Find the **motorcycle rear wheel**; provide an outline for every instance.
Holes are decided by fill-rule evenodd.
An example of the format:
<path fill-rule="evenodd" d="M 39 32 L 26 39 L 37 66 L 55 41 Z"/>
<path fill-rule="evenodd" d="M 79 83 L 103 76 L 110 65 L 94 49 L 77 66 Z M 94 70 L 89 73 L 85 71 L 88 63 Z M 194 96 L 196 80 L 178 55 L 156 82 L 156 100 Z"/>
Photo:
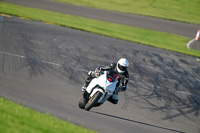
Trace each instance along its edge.
<path fill-rule="evenodd" d="M 98 91 L 92 96 L 94 97 L 89 98 L 89 100 L 85 106 L 85 110 L 89 111 L 97 102 L 102 95 L 102 93 Z"/>

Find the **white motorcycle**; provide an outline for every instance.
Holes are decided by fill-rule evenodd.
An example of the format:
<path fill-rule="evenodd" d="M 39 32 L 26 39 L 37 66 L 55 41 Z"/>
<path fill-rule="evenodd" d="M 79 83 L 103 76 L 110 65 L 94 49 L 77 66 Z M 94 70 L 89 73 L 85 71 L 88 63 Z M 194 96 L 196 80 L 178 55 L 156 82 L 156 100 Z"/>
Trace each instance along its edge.
<path fill-rule="evenodd" d="M 116 86 L 118 82 L 118 76 L 116 72 L 114 71 L 103 71 L 103 73 L 99 76 L 93 79 L 90 83 L 86 89 L 86 91 L 84 93 L 83 99 L 80 100 L 78 105 L 79 105 L 80 108 L 89 111 L 92 107 L 97 106 L 102 104 L 114 93 Z"/>

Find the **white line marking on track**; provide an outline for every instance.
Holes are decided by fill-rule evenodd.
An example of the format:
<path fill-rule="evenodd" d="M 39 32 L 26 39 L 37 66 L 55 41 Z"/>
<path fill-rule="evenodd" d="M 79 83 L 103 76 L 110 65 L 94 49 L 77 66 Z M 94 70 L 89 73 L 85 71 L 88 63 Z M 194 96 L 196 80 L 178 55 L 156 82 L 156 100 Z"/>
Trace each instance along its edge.
<path fill-rule="evenodd" d="M 27 57 L 15 54 L 5 52 L 1 51 L 0 52 L 2 54 L 4 54 L 17 57 L 21 58 L 25 58 Z"/>
<path fill-rule="evenodd" d="M 1 54 L 9 55 L 12 56 L 26 59 L 26 57 L 21 55 L 14 54 L 6 52 L 0 51 Z M 64 65 L 56 63 L 43 60 L 40 60 L 40 62 L 52 65 L 61 67 Z M 81 71 L 88 72 L 85 70 L 73 67 L 70 68 Z"/>

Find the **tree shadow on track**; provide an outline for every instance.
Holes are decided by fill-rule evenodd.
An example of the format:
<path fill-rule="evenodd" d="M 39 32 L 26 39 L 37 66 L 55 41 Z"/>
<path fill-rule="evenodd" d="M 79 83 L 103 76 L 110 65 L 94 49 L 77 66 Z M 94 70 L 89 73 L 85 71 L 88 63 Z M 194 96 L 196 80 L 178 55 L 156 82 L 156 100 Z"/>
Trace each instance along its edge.
<path fill-rule="evenodd" d="M 69 80 L 73 83 L 80 83 L 82 80 L 82 73 L 85 73 L 85 70 L 75 67 L 74 68 L 74 64 L 67 63 L 73 61 L 71 60 L 76 60 L 76 63 L 81 62 L 79 57 L 67 55 L 68 51 L 68 49 L 63 49 L 58 47 L 60 46 L 53 44 L 49 42 L 51 45 L 47 47 L 42 48 L 46 50 L 41 50 L 41 48 L 38 44 L 31 41 L 32 40 L 34 40 L 34 35 L 32 38 L 30 35 L 28 36 L 21 31 L 17 31 L 20 32 L 15 36 L 18 40 L 15 42 L 11 40 L 9 42 L 13 45 L 0 45 L 1 49 L 1 51 L 3 55 L 1 59 L 1 69 L 5 76 L 6 74 L 7 76 L 7 72 L 12 72 L 14 75 L 14 73 L 24 69 L 28 70 L 29 79 L 30 78 L 45 75 L 45 74 L 51 76 L 49 75 L 55 76 L 60 79 L 64 81 Z M 1 40 L 1 44 L 6 44 L 6 40 Z M 67 57 L 70 56 L 70 58 L 65 58 L 63 57 Z"/>
<path fill-rule="evenodd" d="M 174 60 L 172 55 L 170 59 L 168 54 L 166 59 L 160 55 L 146 51 L 141 51 L 134 55 L 140 57 L 146 65 L 135 62 L 132 68 L 130 68 L 132 73 L 131 75 L 132 81 L 129 83 L 128 92 L 124 94 L 125 98 L 125 101 L 122 108 L 126 109 L 130 102 L 135 102 L 143 104 L 144 102 L 150 106 L 145 108 L 155 111 L 161 111 L 167 113 L 163 120 L 167 120 L 168 119 L 174 121 L 172 119 L 180 116 L 184 116 L 190 120 L 194 120 L 192 118 L 194 115 L 196 120 L 199 115 L 200 105 L 200 76 L 199 78 L 200 72 L 200 67 L 195 67 L 188 61 L 180 56 L 178 60 Z"/>
<path fill-rule="evenodd" d="M 181 133 L 185 133 L 184 132 L 172 129 L 158 126 L 146 123 L 138 121 L 125 118 L 117 116 L 112 115 L 99 112 L 91 111 L 90 112 L 96 113 L 96 114 L 105 116 L 117 119 L 126 121 L 135 123 L 144 125 L 152 127 L 161 129 L 165 130 L 170 131 Z"/>

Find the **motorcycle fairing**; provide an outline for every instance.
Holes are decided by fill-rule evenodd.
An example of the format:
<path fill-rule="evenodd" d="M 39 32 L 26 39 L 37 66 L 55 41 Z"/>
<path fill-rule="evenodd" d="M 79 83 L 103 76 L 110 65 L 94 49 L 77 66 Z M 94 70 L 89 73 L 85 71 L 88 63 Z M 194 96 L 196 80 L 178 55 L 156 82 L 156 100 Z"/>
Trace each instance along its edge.
<path fill-rule="evenodd" d="M 110 97 L 113 93 L 114 92 L 118 81 L 117 80 L 114 82 L 109 82 L 107 79 L 106 74 L 106 70 L 103 75 L 102 73 L 102 75 L 98 77 L 93 79 L 88 86 L 86 90 L 87 90 L 88 93 L 92 93 L 89 95 L 92 96 L 98 91 L 99 91 L 103 94 L 101 98 L 100 98 L 98 102 L 101 102 L 102 103 Z M 106 93 L 106 97 L 104 97 L 105 95 Z M 101 87 L 98 87 L 99 86 Z"/>

